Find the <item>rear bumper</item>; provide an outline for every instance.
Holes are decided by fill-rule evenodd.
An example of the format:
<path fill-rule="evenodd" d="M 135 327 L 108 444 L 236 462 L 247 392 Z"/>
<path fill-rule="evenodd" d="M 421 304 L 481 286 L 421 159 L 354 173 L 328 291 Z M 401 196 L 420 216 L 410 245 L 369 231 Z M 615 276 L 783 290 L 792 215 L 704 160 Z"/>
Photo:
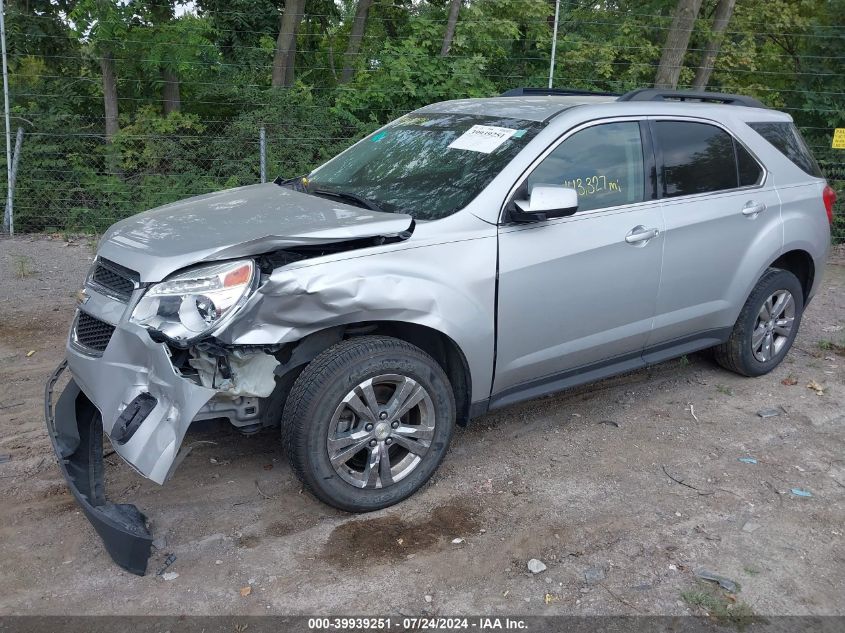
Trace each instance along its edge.
<path fill-rule="evenodd" d="M 53 407 L 53 389 L 67 364 L 64 360 L 51 376 L 45 388 L 45 422 L 63 475 L 76 500 L 102 540 L 106 549 L 116 564 L 134 574 L 145 575 L 153 539 L 146 526 L 146 518 L 135 505 L 110 503 L 106 498 L 103 476 L 103 433 L 101 415 L 72 378 Z"/>

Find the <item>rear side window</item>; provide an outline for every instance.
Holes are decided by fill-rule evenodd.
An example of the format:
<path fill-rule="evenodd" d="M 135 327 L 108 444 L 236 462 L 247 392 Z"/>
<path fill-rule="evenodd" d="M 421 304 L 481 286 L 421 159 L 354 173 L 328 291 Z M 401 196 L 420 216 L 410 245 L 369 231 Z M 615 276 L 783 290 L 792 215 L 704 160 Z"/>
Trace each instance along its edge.
<path fill-rule="evenodd" d="M 728 133 L 719 127 L 703 123 L 680 121 L 660 121 L 655 124 L 656 139 L 663 156 L 663 197 L 674 197 L 693 194 L 714 192 L 761 184 L 764 174 L 763 169 L 754 157 Z"/>
<path fill-rule="evenodd" d="M 763 170 L 759 164 L 743 146 L 735 141 L 734 143 L 737 157 L 739 181 L 739 187 L 758 185 L 762 182 L 763 174 Z"/>
<path fill-rule="evenodd" d="M 750 127 L 758 133 L 797 166 L 810 176 L 823 177 L 820 168 L 800 134 L 793 124 L 788 122 L 763 122 L 759 123 L 749 123 Z"/>
<path fill-rule="evenodd" d="M 673 197 L 732 189 L 738 187 L 738 173 L 733 138 L 721 128 L 701 123 L 674 121 L 658 121 L 655 126 L 657 141 L 663 156 L 663 197 Z"/>

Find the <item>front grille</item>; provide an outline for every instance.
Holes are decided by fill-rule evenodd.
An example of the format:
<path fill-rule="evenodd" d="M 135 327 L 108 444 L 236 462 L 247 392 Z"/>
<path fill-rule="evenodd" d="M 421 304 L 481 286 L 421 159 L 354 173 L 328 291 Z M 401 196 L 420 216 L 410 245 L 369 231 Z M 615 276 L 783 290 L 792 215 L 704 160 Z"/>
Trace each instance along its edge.
<path fill-rule="evenodd" d="M 117 298 L 125 300 L 129 299 L 138 282 L 139 278 L 138 274 L 131 270 L 104 259 L 100 259 L 96 262 L 90 277 L 90 281 L 94 286 L 98 286 L 111 295 Z"/>
<path fill-rule="evenodd" d="M 115 327 L 96 318 L 84 312 L 78 311 L 75 327 L 75 337 L 76 342 L 85 347 L 98 352 L 103 352 L 106 348 L 114 331 Z"/>

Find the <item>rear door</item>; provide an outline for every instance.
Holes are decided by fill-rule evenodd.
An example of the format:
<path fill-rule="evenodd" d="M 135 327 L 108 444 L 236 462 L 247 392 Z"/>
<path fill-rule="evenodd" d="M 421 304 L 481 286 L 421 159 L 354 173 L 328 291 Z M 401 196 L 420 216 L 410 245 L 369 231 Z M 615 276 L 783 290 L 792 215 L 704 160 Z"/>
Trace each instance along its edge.
<path fill-rule="evenodd" d="M 653 184 L 653 158 L 647 126 L 635 120 L 594 123 L 570 133 L 540 161 L 517 191 L 521 194 L 535 184 L 565 185 L 578 190 L 579 210 L 572 216 L 528 224 L 503 224 L 499 232 L 499 279 L 496 370 L 493 394 L 536 387 L 539 392 L 573 372 L 589 372 L 593 366 L 626 361 L 641 365 L 641 352 L 652 326 L 660 271 L 663 223 Z"/>
<path fill-rule="evenodd" d="M 665 223 L 663 265 L 653 332 L 648 341 L 647 348 L 681 345 L 689 338 L 692 348 L 702 347 L 702 339 L 712 338 L 714 344 L 732 327 L 759 266 L 754 252 L 777 253 L 783 243 L 779 198 L 762 165 L 745 146 L 720 125 L 710 121 L 675 118 L 669 119 L 655 118 L 651 123 L 658 164 L 659 186 Z"/>

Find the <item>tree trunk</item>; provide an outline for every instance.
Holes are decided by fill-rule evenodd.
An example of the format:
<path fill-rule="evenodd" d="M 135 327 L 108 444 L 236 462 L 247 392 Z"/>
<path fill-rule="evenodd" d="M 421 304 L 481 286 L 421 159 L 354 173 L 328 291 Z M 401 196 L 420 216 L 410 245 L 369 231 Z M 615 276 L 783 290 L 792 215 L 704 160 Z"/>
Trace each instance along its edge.
<path fill-rule="evenodd" d="M 328 60 L 329 68 L 336 82 L 338 79 L 337 73 L 335 65 L 334 51 L 333 47 L 330 43 L 328 46 Z"/>
<path fill-rule="evenodd" d="M 273 87 L 291 86 L 294 70 L 294 59 L 289 59 L 295 55 L 296 32 L 303 17 L 304 0 L 287 0 L 281 20 L 273 62 L 271 83 Z M 286 81 L 290 73 L 290 82 Z"/>
<path fill-rule="evenodd" d="M 715 12 L 711 38 L 707 45 L 693 82 L 693 90 L 705 90 L 706 88 L 722 43 L 722 37 L 731 19 L 736 0 L 719 0 Z"/>
<path fill-rule="evenodd" d="M 703 0 L 679 0 L 674 12 L 672 21 L 662 53 L 654 84 L 654 88 L 667 89 L 676 89 L 681 69 L 696 18 Z"/>
<path fill-rule="evenodd" d="M 462 0 L 450 0 L 450 7 L 446 29 L 441 50 L 441 56 L 445 57 L 449 53 L 456 28 L 457 23 L 460 10 L 462 4 Z"/>
<path fill-rule="evenodd" d="M 373 0 L 358 0 L 355 17 L 352 26 L 345 55 L 344 66 L 341 74 L 340 83 L 346 83 L 351 80 L 354 75 L 356 60 L 365 31 L 368 12 L 372 4 Z"/>
<path fill-rule="evenodd" d="M 286 59 L 285 75 L 283 85 L 286 87 L 292 86 L 295 78 L 295 66 L 297 47 L 298 35 L 303 17 L 301 16 L 295 22 L 293 35 Z M 301 0 L 303 5 L 305 0 Z"/>
<path fill-rule="evenodd" d="M 115 63 L 113 54 L 109 51 L 102 54 L 100 61 L 102 76 L 104 102 L 105 120 L 105 129 L 107 142 L 111 142 L 113 138 L 119 131 L 117 81 L 115 69 Z"/>
<path fill-rule="evenodd" d="M 175 72 L 166 69 L 162 69 L 161 74 L 163 82 L 162 90 L 163 110 L 164 114 L 167 115 L 173 112 L 179 112 L 181 109 L 180 84 L 179 79 Z"/>

